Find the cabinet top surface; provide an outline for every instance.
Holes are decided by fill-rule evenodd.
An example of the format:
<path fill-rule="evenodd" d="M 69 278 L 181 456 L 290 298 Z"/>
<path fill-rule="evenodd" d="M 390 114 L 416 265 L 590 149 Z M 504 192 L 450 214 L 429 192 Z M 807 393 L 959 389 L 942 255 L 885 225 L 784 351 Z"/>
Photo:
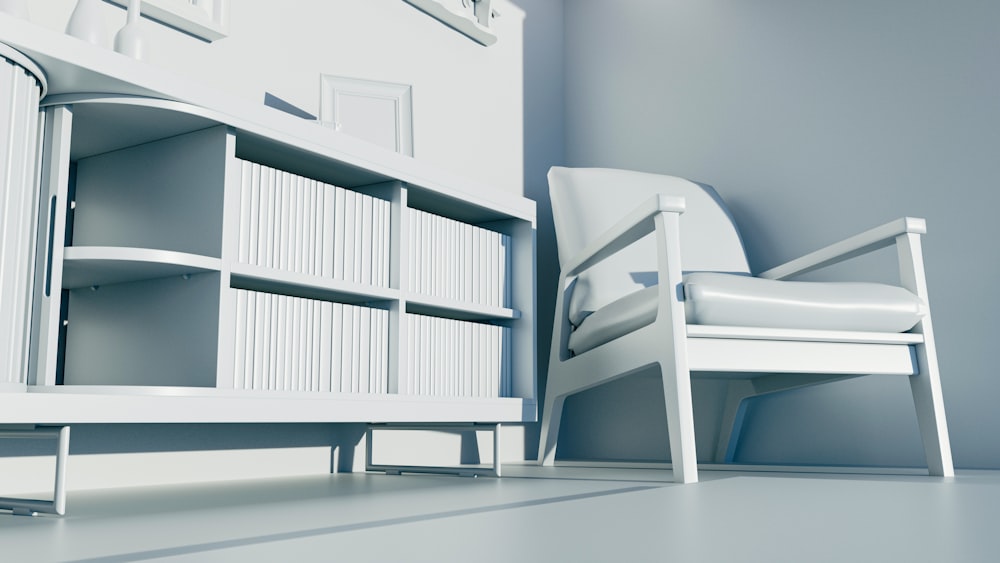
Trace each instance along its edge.
<path fill-rule="evenodd" d="M 123 106 L 140 107 L 180 115 L 191 123 L 171 125 L 169 119 L 160 121 L 160 127 L 193 127 L 200 122 L 207 126 L 222 124 L 232 127 L 247 140 L 285 148 L 290 152 L 327 160 L 360 172 L 357 182 L 395 180 L 403 181 L 412 189 L 524 220 L 535 221 L 535 205 L 531 200 L 462 178 L 413 158 L 396 153 L 269 107 L 223 93 L 167 71 L 76 39 L 0 13 L 0 41 L 28 57 L 42 69 L 48 82 L 48 92 L 43 105 L 69 104 L 112 105 L 119 111 Z M 96 151 L 101 147 L 81 147 L 82 152 Z"/>

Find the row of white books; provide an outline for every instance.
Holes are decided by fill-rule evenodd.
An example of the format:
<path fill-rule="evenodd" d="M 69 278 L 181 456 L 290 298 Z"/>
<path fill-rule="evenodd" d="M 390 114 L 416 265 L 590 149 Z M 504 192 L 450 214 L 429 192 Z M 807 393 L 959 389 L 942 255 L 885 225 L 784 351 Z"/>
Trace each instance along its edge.
<path fill-rule="evenodd" d="M 495 307 L 510 307 L 510 236 L 494 231 L 411 208 L 408 240 L 410 257 L 409 286 L 414 292 L 437 297 Z"/>
<path fill-rule="evenodd" d="M 247 161 L 242 161 L 242 171 L 240 200 L 239 259 L 241 263 L 376 286 L 387 287 L 389 280 L 389 262 L 390 202 L 364 194 Z"/>
<path fill-rule="evenodd" d="M 405 394 L 491 398 L 512 396 L 511 377 L 511 329 L 507 327 L 443 318 L 407 314 L 408 324 L 407 371 L 400 379 L 399 392 Z"/>
<path fill-rule="evenodd" d="M 359 393 L 388 393 L 388 310 L 237 289 L 236 342 L 234 385 L 235 389 L 256 390 Z"/>

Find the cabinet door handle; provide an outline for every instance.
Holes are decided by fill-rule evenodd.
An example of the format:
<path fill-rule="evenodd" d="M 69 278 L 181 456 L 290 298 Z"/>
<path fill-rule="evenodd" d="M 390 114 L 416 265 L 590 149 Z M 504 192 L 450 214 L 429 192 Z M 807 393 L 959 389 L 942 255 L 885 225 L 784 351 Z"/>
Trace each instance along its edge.
<path fill-rule="evenodd" d="M 45 278 L 45 297 L 51 297 L 51 287 L 52 267 L 54 247 L 54 238 L 57 196 L 52 196 L 50 202 L 48 229 L 47 254 Z"/>

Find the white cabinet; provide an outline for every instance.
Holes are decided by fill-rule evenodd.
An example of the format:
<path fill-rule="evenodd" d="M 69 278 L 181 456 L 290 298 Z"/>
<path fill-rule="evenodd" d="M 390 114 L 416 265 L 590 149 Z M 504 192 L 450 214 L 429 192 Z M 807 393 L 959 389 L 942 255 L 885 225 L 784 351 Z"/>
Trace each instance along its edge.
<path fill-rule="evenodd" d="M 42 201 L 50 203 L 39 230 L 45 282 L 36 284 L 35 361 L 26 391 L 0 414 L 3 423 L 146 422 L 532 422 L 536 415 L 534 293 L 534 207 L 526 199 L 499 194 L 465 193 L 461 183 L 408 158 L 346 140 L 338 133 L 283 116 L 264 126 L 251 119 L 180 102 L 133 96 L 62 95 L 46 98 Z M 291 133 L 273 127 L 287 122 Z"/>
<path fill-rule="evenodd" d="M 43 72 L 25 56 L 0 43 L 0 391 L 23 389 L 27 366 L 27 329 L 30 317 L 31 285 L 33 274 L 31 267 L 34 250 L 33 219 L 36 215 L 38 200 L 34 188 L 37 169 L 35 165 L 38 133 L 38 107 L 40 97 L 44 95 L 46 88 Z"/>

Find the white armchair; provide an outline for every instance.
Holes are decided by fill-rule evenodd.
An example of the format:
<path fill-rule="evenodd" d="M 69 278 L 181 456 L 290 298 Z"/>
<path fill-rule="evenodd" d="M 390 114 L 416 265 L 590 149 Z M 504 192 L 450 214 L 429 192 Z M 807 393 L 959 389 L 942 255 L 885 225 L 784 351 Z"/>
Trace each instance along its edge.
<path fill-rule="evenodd" d="M 902 375 L 909 378 L 929 470 L 931 475 L 953 476 L 953 470 L 919 239 L 926 230 L 924 220 L 904 217 L 751 277 L 740 236 L 721 198 L 709 187 L 675 177 L 612 169 L 573 169 L 554 167 L 548 175 L 561 269 L 538 461 L 548 466 L 554 462 L 564 401 L 570 395 L 631 374 L 658 368 L 663 382 L 674 481 L 688 483 L 698 481 L 690 377 L 701 372 L 731 373 L 716 457 L 720 461 L 732 461 L 748 397 L 870 374 Z M 786 281 L 792 277 L 895 244 L 898 251 L 901 287 L 882 284 Z"/>

